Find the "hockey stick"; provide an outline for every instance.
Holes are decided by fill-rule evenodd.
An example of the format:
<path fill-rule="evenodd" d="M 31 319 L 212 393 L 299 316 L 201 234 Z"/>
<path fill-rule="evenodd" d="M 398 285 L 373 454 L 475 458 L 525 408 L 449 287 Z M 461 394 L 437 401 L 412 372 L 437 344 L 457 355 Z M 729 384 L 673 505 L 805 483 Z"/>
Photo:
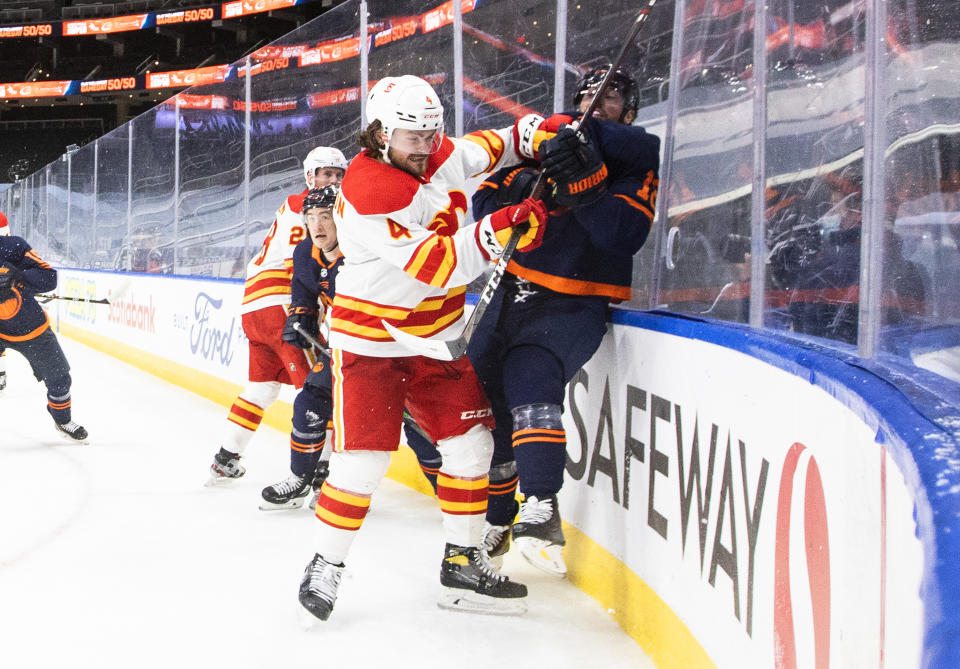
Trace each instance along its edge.
<path fill-rule="evenodd" d="M 326 357 L 332 361 L 332 357 L 329 349 L 325 346 L 317 339 L 303 329 L 300 323 L 294 323 L 293 329 L 299 333 Z M 403 414 L 405 419 L 409 419 L 411 427 L 415 430 L 428 441 L 433 442 L 430 438 L 419 426 L 405 408 Z"/>
<path fill-rule="evenodd" d="M 315 349 L 319 349 L 319 352 L 329 359 L 332 359 L 329 348 L 323 344 L 316 338 L 304 329 L 299 322 L 295 322 L 292 327 L 297 332 L 307 340 Z"/>
<path fill-rule="evenodd" d="M 106 298 L 97 299 L 93 299 L 81 297 L 65 296 L 46 294 L 39 294 L 35 296 L 40 302 L 44 304 L 55 299 L 69 301 L 87 302 L 93 304 L 111 304 Z"/>
<path fill-rule="evenodd" d="M 450 361 L 460 358 L 466 351 L 470 341 L 492 300 L 521 237 L 526 231 L 525 227 L 515 226 L 490 277 L 484 287 L 462 333 L 457 338 L 450 340 L 436 340 L 417 337 L 405 332 L 383 320 L 380 321 L 389 334 L 399 343 L 414 353 L 439 360 Z M 648 0 L 647 6 L 640 11 L 627 38 L 624 42 L 617 57 L 611 64 L 595 93 L 593 99 L 581 118 L 589 119 L 600 104 L 616 70 L 622 63 L 627 51 L 639 33 L 657 0 Z M 541 170 L 530 197 L 537 199 L 542 193 L 545 183 L 545 177 Z"/>

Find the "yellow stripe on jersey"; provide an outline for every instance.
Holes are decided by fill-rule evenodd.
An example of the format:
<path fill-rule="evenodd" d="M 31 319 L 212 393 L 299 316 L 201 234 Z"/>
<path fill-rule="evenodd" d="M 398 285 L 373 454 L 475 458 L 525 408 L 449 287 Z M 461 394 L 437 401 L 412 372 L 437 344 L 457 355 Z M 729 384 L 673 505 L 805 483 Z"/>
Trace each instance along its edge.
<path fill-rule="evenodd" d="M 285 269 L 281 270 L 265 270 L 246 280 L 247 285 L 263 279 L 269 279 L 273 278 L 282 279 L 289 277 L 289 271 Z"/>
<path fill-rule="evenodd" d="M 248 401 L 241 397 L 238 397 L 235 402 L 236 405 L 241 408 L 262 417 L 264 409 Z"/>
<path fill-rule="evenodd" d="M 370 496 L 362 496 L 344 491 L 329 485 L 323 487 L 323 495 L 328 498 L 335 501 L 352 506 L 365 508 L 370 506 Z"/>
<path fill-rule="evenodd" d="M 250 293 L 243 299 L 243 304 L 246 304 L 262 297 L 269 295 L 287 295 L 291 294 L 291 288 L 288 286 L 273 286 Z"/>
<path fill-rule="evenodd" d="M 444 487 L 465 490 L 480 490 L 489 486 L 489 479 L 487 475 L 482 476 L 474 479 L 454 478 L 442 473 L 438 474 L 438 484 Z"/>
<path fill-rule="evenodd" d="M 438 500 L 441 511 L 447 513 L 456 513 L 468 515 L 485 513 L 488 506 L 487 499 L 475 502 L 453 502 L 442 499 Z"/>
<path fill-rule="evenodd" d="M 464 139 L 472 142 L 482 147 L 488 154 L 490 161 L 488 167 L 477 174 L 490 171 L 494 165 L 498 163 L 502 156 L 504 151 L 504 144 L 502 138 L 495 132 L 488 130 L 482 130 L 465 135 Z"/>
<path fill-rule="evenodd" d="M 332 330 L 343 332 L 347 334 L 359 336 L 367 339 L 388 341 L 392 338 L 382 326 L 378 327 L 363 326 L 343 319 L 331 318 L 330 322 Z"/>
<path fill-rule="evenodd" d="M 399 320 L 404 319 L 410 313 L 410 309 L 402 307 L 393 307 L 378 305 L 368 302 L 357 300 L 337 294 L 334 299 L 334 306 L 352 310 L 359 311 L 380 318 Z"/>
<path fill-rule="evenodd" d="M 317 518 L 334 526 L 347 529 L 359 529 L 363 522 L 363 519 L 349 518 L 335 513 L 317 504 L 315 514 Z"/>
<path fill-rule="evenodd" d="M 404 271 L 415 279 L 434 287 L 444 287 L 457 264 L 457 252 L 451 236 L 434 235 L 419 246 Z"/>

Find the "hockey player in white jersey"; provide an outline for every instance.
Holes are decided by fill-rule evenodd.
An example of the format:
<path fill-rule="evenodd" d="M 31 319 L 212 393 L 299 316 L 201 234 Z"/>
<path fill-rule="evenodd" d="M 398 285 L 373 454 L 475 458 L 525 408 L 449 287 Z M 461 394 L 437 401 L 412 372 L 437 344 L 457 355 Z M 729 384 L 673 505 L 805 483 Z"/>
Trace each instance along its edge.
<path fill-rule="evenodd" d="M 260 424 L 265 411 L 277 397 L 283 383 L 301 388 L 312 364 L 303 350 L 281 339 L 290 300 L 294 247 L 307 236 L 301 217 L 302 202 L 310 189 L 340 184 L 348 163 L 340 150 L 330 147 L 316 147 L 305 157 L 303 165 L 306 188 L 300 193 L 288 196 L 280 207 L 257 255 L 248 265 L 241 313 L 242 326 L 249 343 L 248 385 L 235 400 L 228 415 L 228 424 L 210 469 L 210 485 L 243 477 L 245 469 L 239 460 Z"/>
<path fill-rule="evenodd" d="M 340 244 L 345 257 L 331 311 L 334 445 L 329 471 L 316 506 L 317 525 L 315 553 L 302 578 L 298 599 L 314 617 L 326 621 L 333 609 L 344 560 L 370 506 L 370 499 L 389 466 L 391 451 L 396 450 L 404 406 L 443 455 L 436 488 L 447 542 L 441 564 L 441 607 L 490 613 L 517 614 L 525 610 L 526 587 L 500 574 L 479 547 L 486 506 L 492 448 L 490 407 L 467 357 L 448 363 L 412 354 L 390 336 L 382 321 L 422 337 L 454 338 L 463 329 L 466 285 L 498 258 L 514 226 L 525 226 L 518 251 L 535 249 L 542 239 L 546 209 L 533 198 L 490 214 L 477 223 L 466 222 L 466 179 L 536 156 L 536 143 L 556 131 L 551 120 L 530 114 L 508 128 L 475 132 L 458 139 L 443 135 L 443 109 L 433 87 L 416 76 L 382 78 L 369 92 L 366 109 L 369 124 L 357 140 L 364 149 L 348 168 L 334 210 Z"/>

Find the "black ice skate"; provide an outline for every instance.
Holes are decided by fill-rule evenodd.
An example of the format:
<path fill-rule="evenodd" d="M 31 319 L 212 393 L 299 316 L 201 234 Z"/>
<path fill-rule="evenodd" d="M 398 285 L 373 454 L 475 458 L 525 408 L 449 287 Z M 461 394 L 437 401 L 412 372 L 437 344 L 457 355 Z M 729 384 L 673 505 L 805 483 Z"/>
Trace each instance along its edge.
<path fill-rule="evenodd" d="M 509 549 L 510 545 L 510 525 L 493 525 L 487 522 L 484 527 L 481 539 L 481 548 L 487 555 L 498 569 L 502 566 L 503 556 Z"/>
<path fill-rule="evenodd" d="M 512 529 L 513 540 L 527 561 L 533 565 L 551 574 L 561 577 L 565 576 L 567 570 L 562 554 L 562 547 L 566 544 L 562 530 L 556 496 L 552 495 L 541 499 L 535 496 L 528 496 L 521 505 L 518 519 Z"/>
<path fill-rule="evenodd" d="M 240 463 L 240 456 L 225 450 L 221 447 L 219 451 L 214 458 L 214 462 L 210 467 L 210 478 L 206 484 L 208 486 L 215 486 L 223 483 L 227 483 L 240 478 L 245 474 L 245 469 Z"/>
<path fill-rule="evenodd" d="M 527 608 L 523 598 L 527 596 L 527 589 L 525 585 L 513 582 L 499 572 L 491 563 L 485 552 L 476 547 L 462 547 L 447 543 L 441 567 L 441 584 L 443 588 L 438 605 L 442 608 L 469 612 L 500 615 L 518 615 L 524 613 Z"/>
<path fill-rule="evenodd" d="M 314 617 L 320 620 L 327 620 L 333 609 L 344 566 L 343 564 L 336 565 L 328 562 L 319 554 L 315 554 L 314 558 L 307 564 L 299 589 L 299 603 Z"/>
<path fill-rule="evenodd" d="M 84 442 L 88 437 L 88 431 L 83 427 L 72 420 L 65 423 L 55 423 L 56 427 L 61 433 L 74 440 Z"/>
<path fill-rule="evenodd" d="M 262 510 L 273 510 L 296 509 L 301 508 L 311 493 L 310 476 L 299 476 L 292 473 L 289 477 L 280 482 L 267 487 L 262 490 L 262 501 L 259 507 Z"/>

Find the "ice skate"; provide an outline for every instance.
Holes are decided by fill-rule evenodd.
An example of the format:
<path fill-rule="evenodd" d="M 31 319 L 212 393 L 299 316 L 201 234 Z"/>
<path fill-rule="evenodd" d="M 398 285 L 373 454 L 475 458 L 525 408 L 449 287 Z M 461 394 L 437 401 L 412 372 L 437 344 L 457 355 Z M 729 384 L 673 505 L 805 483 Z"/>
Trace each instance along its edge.
<path fill-rule="evenodd" d="M 210 467 L 210 477 L 205 485 L 209 487 L 231 482 L 242 477 L 245 473 L 245 469 L 240 463 L 240 456 L 229 452 L 221 447 L 220 451 L 214 456 L 214 462 Z"/>
<path fill-rule="evenodd" d="M 541 499 L 534 496 L 528 496 L 521 505 L 518 519 L 512 529 L 513 540 L 526 560 L 535 567 L 561 578 L 566 575 L 567 569 L 562 553 L 562 547 L 566 544 L 562 530 L 556 496 L 552 495 Z"/>
<path fill-rule="evenodd" d="M 328 619 L 333 609 L 344 567 L 343 564 L 336 565 L 328 562 L 319 554 L 315 554 L 314 558 L 308 563 L 301 581 L 299 591 L 299 603 L 315 618 L 324 621 Z"/>
<path fill-rule="evenodd" d="M 309 501 L 308 508 L 312 510 L 315 509 L 323 483 L 329 475 L 329 460 L 322 460 L 318 462 L 311 486 L 312 492 Z"/>
<path fill-rule="evenodd" d="M 65 423 L 55 423 L 57 429 L 64 435 L 69 438 L 83 443 L 87 443 L 88 433 L 86 429 L 72 420 Z"/>
<path fill-rule="evenodd" d="M 266 511 L 274 510 L 297 509 L 302 507 L 310 494 L 312 489 L 310 483 L 312 477 L 292 474 L 282 481 L 262 489 L 262 499 L 259 508 Z"/>
<path fill-rule="evenodd" d="M 503 555 L 509 550 L 510 544 L 510 525 L 493 525 L 487 522 L 484 527 L 481 539 L 481 548 L 487 555 L 497 569 L 501 568 L 503 560 Z"/>
<path fill-rule="evenodd" d="M 484 551 L 476 547 L 462 547 L 447 543 L 441 567 L 441 584 L 443 588 L 438 604 L 442 608 L 459 611 L 497 615 L 519 615 L 528 610 L 524 598 L 527 594 L 527 586 L 511 581 L 494 567 Z"/>

